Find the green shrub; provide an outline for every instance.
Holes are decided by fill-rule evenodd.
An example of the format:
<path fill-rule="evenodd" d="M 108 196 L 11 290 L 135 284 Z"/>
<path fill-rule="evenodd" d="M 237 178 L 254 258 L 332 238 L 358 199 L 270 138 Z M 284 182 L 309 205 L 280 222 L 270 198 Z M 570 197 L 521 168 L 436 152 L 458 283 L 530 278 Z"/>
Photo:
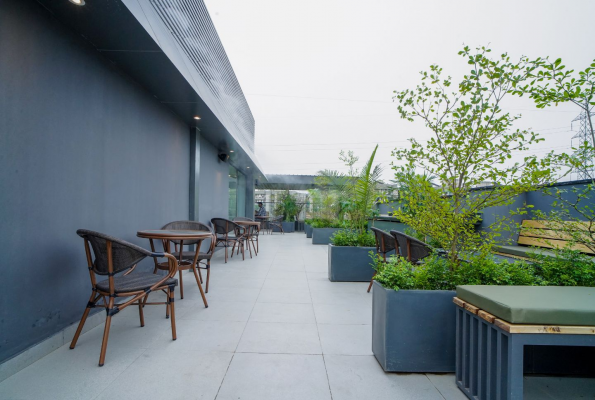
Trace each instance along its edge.
<path fill-rule="evenodd" d="M 315 219 L 309 224 L 314 228 L 339 228 L 343 227 L 342 223 L 341 222 L 337 220 L 319 219 Z"/>
<path fill-rule="evenodd" d="M 375 238 L 372 232 L 367 231 L 360 234 L 358 231 L 346 229 L 342 229 L 334 233 L 331 237 L 331 243 L 336 246 L 367 247 L 375 247 Z"/>
<path fill-rule="evenodd" d="M 595 286 L 595 259 L 579 252 L 567 249 L 555 250 L 556 257 L 551 257 L 534 253 L 530 256 L 534 262 L 538 274 L 542 277 L 544 285 L 553 286 L 586 286 L 591 287 Z"/>
<path fill-rule="evenodd" d="M 392 256 L 385 263 L 376 256 L 373 256 L 373 264 L 378 273 L 375 279 L 385 287 L 396 290 L 403 289 L 436 290 L 454 290 L 457 285 L 479 285 L 558 286 L 595 286 L 595 263 L 593 258 L 574 251 L 565 250 L 558 251 L 556 257 L 533 255 L 533 262 L 516 261 L 512 262 L 506 261 L 497 262 L 490 258 L 472 257 L 463 262 L 455 268 L 450 265 L 450 261 L 437 254 L 429 256 L 419 265 L 414 265 L 400 257 Z"/>

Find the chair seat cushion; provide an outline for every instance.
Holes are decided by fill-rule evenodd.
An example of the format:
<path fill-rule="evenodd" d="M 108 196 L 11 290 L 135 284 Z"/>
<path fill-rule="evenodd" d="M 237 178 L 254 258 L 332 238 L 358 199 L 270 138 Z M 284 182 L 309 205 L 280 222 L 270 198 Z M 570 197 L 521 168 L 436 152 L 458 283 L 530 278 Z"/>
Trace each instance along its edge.
<path fill-rule="evenodd" d="M 182 254 L 182 258 L 186 260 L 194 260 L 195 255 L 195 251 L 183 251 Z M 198 260 L 206 260 L 211 259 L 212 255 L 207 253 L 200 252 L 198 258 Z M 176 259 L 177 258 L 179 258 L 179 252 L 175 252 Z"/>
<path fill-rule="evenodd" d="M 163 278 L 163 276 L 147 272 L 135 273 L 125 276 L 122 275 L 114 277 L 115 293 L 132 292 L 148 289 Z M 97 289 L 105 292 L 109 292 L 109 279 L 107 279 L 97 283 Z M 177 285 L 178 279 L 170 278 L 162 285 L 164 286 Z"/>

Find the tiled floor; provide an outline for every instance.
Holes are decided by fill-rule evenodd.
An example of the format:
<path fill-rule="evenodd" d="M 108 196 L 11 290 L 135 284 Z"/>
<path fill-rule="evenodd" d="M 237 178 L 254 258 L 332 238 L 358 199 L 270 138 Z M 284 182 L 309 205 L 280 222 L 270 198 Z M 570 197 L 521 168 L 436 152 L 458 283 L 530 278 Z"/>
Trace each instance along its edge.
<path fill-rule="evenodd" d="M 172 341 L 169 323 L 162 307 L 146 307 L 144 328 L 139 327 L 137 308 L 130 307 L 114 317 L 105 367 L 97 367 L 103 326 L 96 327 L 82 336 L 75 350 L 69 350 L 67 345 L 48 355 L 0 384 L 0 399 L 163 399 L 279 400 L 452 399 L 466 399 L 456 386 L 452 375 L 416 374 L 385 374 L 371 353 L 371 294 L 366 293 L 367 283 L 332 283 L 327 280 L 327 246 L 313 246 L 303 233 L 261 236 L 261 251 L 258 257 L 244 261 L 236 256 L 224 265 L 221 251 L 216 255 L 212 270 L 208 310 L 203 307 L 198 290 L 191 276 L 185 280 L 185 299 L 176 301 L 178 340 Z M 525 399 L 595 399 L 595 379 L 527 378 Z"/>

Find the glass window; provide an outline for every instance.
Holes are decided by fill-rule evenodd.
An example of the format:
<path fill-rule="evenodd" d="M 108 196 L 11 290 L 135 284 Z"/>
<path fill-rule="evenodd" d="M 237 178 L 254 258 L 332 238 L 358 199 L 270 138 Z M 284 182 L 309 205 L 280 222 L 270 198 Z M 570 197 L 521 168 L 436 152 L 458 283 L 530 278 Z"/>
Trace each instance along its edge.
<path fill-rule="evenodd" d="M 228 209 L 229 219 L 232 220 L 237 216 L 237 191 L 238 171 L 234 167 L 230 165 L 229 168 L 229 207 Z"/>

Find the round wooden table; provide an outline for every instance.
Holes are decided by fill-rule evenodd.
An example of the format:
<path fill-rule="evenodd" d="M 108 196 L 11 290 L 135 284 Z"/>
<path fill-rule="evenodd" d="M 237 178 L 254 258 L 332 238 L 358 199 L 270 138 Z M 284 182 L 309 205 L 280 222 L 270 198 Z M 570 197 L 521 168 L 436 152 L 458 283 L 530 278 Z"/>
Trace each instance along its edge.
<path fill-rule="evenodd" d="M 193 261 L 183 260 L 183 246 L 184 240 L 196 242 L 196 252 L 198 255 L 203 240 L 213 238 L 212 233 L 203 231 L 183 230 L 143 230 L 137 232 L 137 237 L 149 239 L 152 252 L 156 252 L 153 240 L 161 240 L 165 252 L 169 253 L 176 256 L 171 250 L 170 243 L 173 241 L 177 246 L 179 243 L 178 266 L 181 298 L 183 299 L 183 282 L 182 271 L 192 269 L 205 306 L 208 307 L 208 303 L 201 284 L 201 279 L 198 274 L 197 269 L 198 266 Z M 169 269 L 167 263 L 159 263 L 154 257 L 155 266 L 154 273 L 159 269 Z"/>
<path fill-rule="evenodd" d="M 248 238 L 249 242 L 251 242 L 256 255 L 258 254 L 258 246 L 255 246 L 254 243 L 251 238 L 254 236 L 252 232 L 252 229 L 257 229 L 260 233 L 260 230 L 261 222 L 255 221 L 246 221 L 241 220 L 237 221 L 232 221 L 235 223 L 248 229 Z M 257 245 L 258 243 L 258 237 L 257 239 Z"/>

